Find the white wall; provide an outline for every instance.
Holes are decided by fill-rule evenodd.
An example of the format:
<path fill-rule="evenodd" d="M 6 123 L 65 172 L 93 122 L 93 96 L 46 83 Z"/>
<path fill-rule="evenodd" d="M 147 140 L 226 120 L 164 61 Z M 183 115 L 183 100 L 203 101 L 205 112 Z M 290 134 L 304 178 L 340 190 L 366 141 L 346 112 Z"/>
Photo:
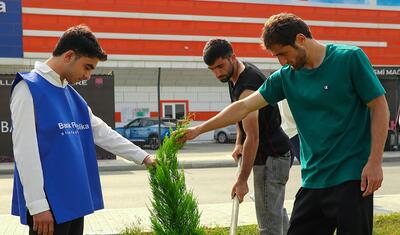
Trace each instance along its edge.
<path fill-rule="evenodd" d="M 227 84 L 223 84 L 216 80 L 208 70 L 204 69 L 161 69 L 161 87 L 160 94 L 161 100 L 188 100 L 189 112 L 220 111 L 230 103 Z M 116 112 L 121 112 L 130 108 L 135 109 L 148 108 L 150 112 L 158 112 L 157 99 L 157 87 L 158 69 L 133 69 L 131 70 L 122 70 L 115 71 L 115 108 Z M 213 139 L 213 131 L 200 136 L 196 141 L 209 141 Z M 192 126 L 201 122 L 192 122 Z M 125 123 L 117 123 L 117 125 L 122 125 Z"/>
<path fill-rule="evenodd" d="M 199 112 L 220 111 L 230 103 L 228 86 L 218 81 L 208 69 L 174 69 L 161 69 L 161 77 L 160 81 L 161 87 L 161 100 L 188 100 L 189 112 Z M 158 68 L 133 68 L 131 69 L 118 69 L 114 70 L 115 78 L 115 111 L 120 112 L 128 108 L 135 109 L 148 108 L 150 112 L 158 112 L 157 99 L 157 90 Z M 213 139 L 213 131 L 200 136 L 197 140 L 202 141 L 209 141 Z M 197 125 L 202 121 L 194 121 L 190 125 Z M 97 73 L 106 72 L 98 69 Z M 118 126 L 125 124 L 123 123 L 117 123 Z"/>

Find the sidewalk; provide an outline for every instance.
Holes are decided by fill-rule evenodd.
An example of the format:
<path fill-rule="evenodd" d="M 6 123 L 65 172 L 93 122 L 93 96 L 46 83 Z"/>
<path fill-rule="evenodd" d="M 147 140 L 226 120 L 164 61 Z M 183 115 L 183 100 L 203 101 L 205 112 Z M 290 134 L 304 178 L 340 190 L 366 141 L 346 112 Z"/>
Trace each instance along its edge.
<path fill-rule="evenodd" d="M 140 228 L 144 231 L 151 230 L 150 214 L 147 208 L 143 207 L 141 208 L 111 209 L 101 210 L 85 217 L 85 227 L 84 234 L 97 234 L 105 235 L 118 234 L 127 227 L 133 227 Z M 223 227 L 230 227 L 231 209 L 232 203 L 221 203 L 219 204 L 207 204 L 199 205 L 199 208 L 202 213 L 201 220 L 201 224 L 210 227 L 218 226 Z M 384 214 L 396 212 L 400 212 L 400 195 L 377 195 L 374 201 L 374 214 Z M 23 235 L 28 234 L 28 230 L 26 226 L 20 225 L 17 217 L 6 215 L 0 215 L 0 235 Z M 240 204 L 239 213 L 239 219 L 238 224 L 242 225 L 257 224 L 253 202 L 245 202 Z M 291 211 L 293 207 L 293 200 L 285 200 L 285 206 L 290 216 Z"/>

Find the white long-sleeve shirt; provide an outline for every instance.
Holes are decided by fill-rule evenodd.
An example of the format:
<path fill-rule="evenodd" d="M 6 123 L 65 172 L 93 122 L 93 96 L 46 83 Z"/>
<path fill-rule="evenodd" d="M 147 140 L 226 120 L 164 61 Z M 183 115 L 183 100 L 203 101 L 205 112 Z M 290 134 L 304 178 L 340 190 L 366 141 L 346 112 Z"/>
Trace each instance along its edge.
<path fill-rule="evenodd" d="M 45 196 L 43 175 L 40 157 L 35 123 L 33 99 L 30 91 L 26 82 L 22 80 L 15 87 L 11 97 L 11 102 L 10 106 L 13 125 L 12 137 L 13 141 L 14 158 L 17 166 L 22 185 L 27 208 L 32 216 L 44 211 L 49 210 L 49 204 Z M 120 135 L 110 127 L 102 120 L 93 114 L 89 107 L 90 120 L 95 144 L 106 150 L 138 164 L 142 164 L 148 153 L 132 143 Z M 53 85 L 57 87 L 64 88 L 68 85 L 67 81 L 62 82 L 59 75 L 44 63 L 36 62 L 34 71 L 40 75 Z"/>
<path fill-rule="evenodd" d="M 278 103 L 279 108 L 282 120 L 282 128 L 289 138 L 291 138 L 296 135 L 298 134 L 297 127 L 295 122 L 288 104 L 286 98 Z"/>

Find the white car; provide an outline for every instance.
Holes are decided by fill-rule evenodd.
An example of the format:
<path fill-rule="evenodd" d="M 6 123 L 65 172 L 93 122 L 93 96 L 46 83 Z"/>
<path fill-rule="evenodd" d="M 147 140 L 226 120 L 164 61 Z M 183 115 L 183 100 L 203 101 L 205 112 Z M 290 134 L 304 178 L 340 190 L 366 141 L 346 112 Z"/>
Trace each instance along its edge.
<path fill-rule="evenodd" d="M 231 125 L 226 127 L 217 129 L 214 132 L 214 139 L 215 139 L 217 143 L 222 143 L 235 142 L 236 140 L 236 125 Z"/>

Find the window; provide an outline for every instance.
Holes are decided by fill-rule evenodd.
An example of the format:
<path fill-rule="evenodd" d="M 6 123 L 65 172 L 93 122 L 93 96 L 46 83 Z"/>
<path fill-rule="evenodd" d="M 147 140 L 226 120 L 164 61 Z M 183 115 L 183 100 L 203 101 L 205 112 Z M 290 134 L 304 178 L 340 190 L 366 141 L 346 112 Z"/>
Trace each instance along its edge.
<path fill-rule="evenodd" d="M 162 107 L 162 117 L 165 118 L 171 118 L 180 120 L 185 118 L 188 111 L 188 101 L 177 101 L 171 100 L 169 101 L 161 101 Z"/>
<path fill-rule="evenodd" d="M 140 123 L 141 119 L 136 119 L 134 120 L 128 124 L 128 127 L 139 127 L 140 125 Z"/>
<path fill-rule="evenodd" d="M 173 118 L 173 104 L 164 104 L 163 109 L 164 109 L 164 113 L 163 117 L 166 118 Z"/>

